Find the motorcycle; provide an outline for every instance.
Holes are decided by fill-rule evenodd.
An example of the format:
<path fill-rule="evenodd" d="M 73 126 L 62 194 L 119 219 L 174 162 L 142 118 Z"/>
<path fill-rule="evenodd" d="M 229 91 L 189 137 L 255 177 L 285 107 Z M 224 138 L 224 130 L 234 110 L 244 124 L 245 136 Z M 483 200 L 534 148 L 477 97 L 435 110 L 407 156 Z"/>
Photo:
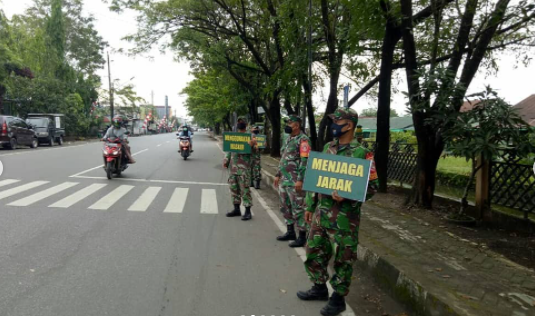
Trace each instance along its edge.
<path fill-rule="evenodd" d="M 128 159 L 123 151 L 123 146 L 120 139 L 111 140 L 107 138 L 103 147 L 103 153 L 104 167 L 108 179 L 112 179 L 112 175 L 115 174 L 118 176 L 120 176 L 122 172 L 128 168 Z"/>
<path fill-rule="evenodd" d="M 181 137 L 177 137 L 180 139 L 179 144 L 179 151 L 184 160 L 187 160 L 191 153 L 190 140 L 190 138 L 185 136 L 179 136 Z"/>

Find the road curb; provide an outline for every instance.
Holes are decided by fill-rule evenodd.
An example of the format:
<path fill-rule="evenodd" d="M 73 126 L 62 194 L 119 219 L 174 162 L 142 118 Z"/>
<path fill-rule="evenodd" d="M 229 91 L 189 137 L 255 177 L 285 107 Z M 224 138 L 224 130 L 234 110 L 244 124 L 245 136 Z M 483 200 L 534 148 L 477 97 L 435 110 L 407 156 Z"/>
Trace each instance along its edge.
<path fill-rule="evenodd" d="M 410 278 L 401 270 L 366 246 L 359 244 L 357 256 L 358 260 L 356 264 L 359 268 L 369 271 L 376 282 L 382 286 L 394 299 L 403 304 L 415 313 L 415 315 L 434 316 L 461 316 L 448 303 L 441 300 L 424 288 L 416 281 Z M 267 187 L 278 193 L 273 186 L 274 180 L 274 176 L 269 172 L 262 169 L 262 183 Z"/>

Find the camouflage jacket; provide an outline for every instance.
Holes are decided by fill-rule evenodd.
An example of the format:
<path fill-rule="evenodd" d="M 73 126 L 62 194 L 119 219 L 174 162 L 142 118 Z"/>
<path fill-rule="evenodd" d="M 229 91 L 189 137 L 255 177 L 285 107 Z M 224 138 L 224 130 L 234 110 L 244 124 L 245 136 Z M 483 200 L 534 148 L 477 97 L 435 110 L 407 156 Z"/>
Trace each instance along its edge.
<path fill-rule="evenodd" d="M 339 148 L 338 140 L 335 140 L 325 145 L 323 153 L 332 154 L 348 157 L 358 158 L 370 160 L 372 161 L 372 166 L 370 172 L 368 187 L 366 198 L 367 201 L 376 193 L 378 186 L 378 179 L 374 161 L 373 153 L 360 145 L 360 144 L 355 138 L 351 143 L 346 146 Z M 306 198 L 306 210 L 309 212 L 314 212 L 317 208 L 324 212 L 327 212 L 332 209 L 339 207 L 341 211 L 345 212 L 356 211 L 360 212 L 361 202 L 346 200 L 340 203 L 336 203 L 331 196 L 320 194 L 316 198 L 314 193 L 308 191 Z"/>
<path fill-rule="evenodd" d="M 233 152 L 227 152 L 225 157 L 224 164 L 230 170 L 231 174 L 238 175 L 242 175 L 246 173 L 251 171 L 251 167 L 253 162 L 254 156 L 258 151 L 257 146 L 252 146 L 251 150 L 251 154 L 241 154 Z"/>
<path fill-rule="evenodd" d="M 296 181 L 303 181 L 308 160 L 309 153 L 311 148 L 309 139 L 307 135 L 302 132 L 294 137 L 289 136 L 281 151 L 281 158 L 276 176 L 280 178 L 280 182 L 282 186 L 295 186 Z"/>

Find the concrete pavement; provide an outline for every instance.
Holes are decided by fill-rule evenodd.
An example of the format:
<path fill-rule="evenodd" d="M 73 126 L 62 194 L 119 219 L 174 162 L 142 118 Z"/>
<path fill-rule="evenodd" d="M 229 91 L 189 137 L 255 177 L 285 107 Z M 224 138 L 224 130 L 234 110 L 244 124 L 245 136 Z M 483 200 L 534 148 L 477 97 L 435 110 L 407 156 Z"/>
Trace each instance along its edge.
<path fill-rule="evenodd" d="M 177 141 L 173 134 L 131 138 L 132 150 L 138 162 L 127 169 L 119 179 L 107 180 L 102 167 L 101 143 L 89 143 L 76 146 L 14 151 L 0 150 L 0 158 L 5 168 L 0 180 L 0 240 L 0 265 L 2 269 L 0 295 L 0 315 L 52 315 L 56 316 L 87 315 L 201 315 L 318 315 L 323 303 L 300 302 L 294 292 L 309 286 L 300 258 L 294 250 L 274 239 L 280 232 L 266 208 L 274 208 L 273 201 L 255 193 L 254 219 L 248 223 L 223 216 L 231 206 L 226 180 L 227 172 L 221 168 L 221 153 L 215 142 L 201 134 L 194 136 L 194 153 L 188 161 L 182 160 L 177 152 Z M 363 290 L 374 296 L 389 300 L 369 280 Z M 377 312 L 368 315 L 380 315 L 388 308 L 392 314 L 402 311 L 393 303 L 389 306 L 376 307 Z"/>

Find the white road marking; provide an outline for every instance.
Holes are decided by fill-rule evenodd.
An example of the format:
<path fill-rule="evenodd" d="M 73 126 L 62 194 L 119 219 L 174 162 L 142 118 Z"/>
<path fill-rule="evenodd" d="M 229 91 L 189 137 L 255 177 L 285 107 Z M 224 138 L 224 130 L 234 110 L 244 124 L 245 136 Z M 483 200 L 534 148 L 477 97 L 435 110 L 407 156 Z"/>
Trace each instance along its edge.
<path fill-rule="evenodd" d="M 75 178 L 81 178 L 80 176 L 83 174 L 87 173 L 91 171 L 99 168 L 103 168 L 103 165 L 99 165 L 99 166 L 94 167 L 78 173 L 70 176 L 68 177 Z M 134 156 L 135 156 L 146 151 L 148 151 L 148 149 L 145 149 L 131 155 Z M 96 179 L 100 179 L 100 177 L 99 177 Z"/>
<path fill-rule="evenodd" d="M 44 199 L 61 192 L 79 184 L 74 182 L 66 182 L 61 184 L 42 191 L 8 204 L 10 206 L 28 206 Z"/>
<path fill-rule="evenodd" d="M 53 208 L 68 208 L 84 199 L 93 194 L 107 185 L 108 184 L 94 184 L 82 189 L 67 197 L 49 206 Z"/>
<path fill-rule="evenodd" d="M 166 141 L 166 143 L 170 143 L 170 141 Z"/>
<path fill-rule="evenodd" d="M 160 183 L 169 184 L 173 184 L 196 185 L 219 186 L 228 186 L 228 184 L 226 183 L 217 183 L 205 182 L 185 181 L 163 180 L 150 180 L 146 179 L 128 178 L 114 178 L 113 181 L 118 181 L 145 182 Z M 69 176 L 72 178 L 95 179 L 107 179 L 106 177 L 80 176 Z"/>
<path fill-rule="evenodd" d="M 90 205 L 89 209 L 98 210 L 107 210 L 131 190 L 135 187 L 133 186 L 126 185 L 122 185 L 117 188 L 91 206 Z"/>
<path fill-rule="evenodd" d="M 91 171 L 99 168 L 103 168 L 103 165 L 99 165 L 99 166 L 91 168 L 76 174 L 69 177 L 79 177 L 81 175 Z"/>
<path fill-rule="evenodd" d="M 201 208 L 200 213 L 203 214 L 218 214 L 218 206 L 216 192 L 214 189 L 202 189 L 201 204 Z"/>
<path fill-rule="evenodd" d="M 184 209 L 189 190 L 188 188 L 176 188 L 164 211 L 164 213 L 182 213 Z"/>
<path fill-rule="evenodd" d="M 163 146 L 161 145 L 163 144 L 159 144 L 159 145 L 156 146 L 158 147 Z"/>
<path fill-rule="evenodd" d="M 11 179 L 8 179 L 0 181 L 0 187 L 9 185 L 15 183 L 19 182 L 20 180 Z"/>
<path fill-rule="evenodd" d="M 23 192 L 27 191 L 29 190 L 43 185 L 49 183 L 49 181 L 36 181 L 23 185 L 7 190 L 0 192 L 0 200 L 17 194 Z"/>
<path fill-rule="evenodd" d="M 152 203 L 158 194 L 161 189 L 161 187 L 148 187 L 138 199 L 132 204 L 128 210 L 128 211 L 145 212 Z"/>
<path fill-rule="evenodd" d="M 69 146 L 53 148 L 46 149 L 30 150 L 15 153 L 5 154 L 0 155 L 0 157 L 4 157 L 11 156 L 27 154 L 31 154 L 35 152 L 41 153 L 46 151 L 55 150 L 61 150 L 79 147 L 85 146 L 94 143 L 92 142 L 88 142 L 86 143 L 81 145 Z"/>

